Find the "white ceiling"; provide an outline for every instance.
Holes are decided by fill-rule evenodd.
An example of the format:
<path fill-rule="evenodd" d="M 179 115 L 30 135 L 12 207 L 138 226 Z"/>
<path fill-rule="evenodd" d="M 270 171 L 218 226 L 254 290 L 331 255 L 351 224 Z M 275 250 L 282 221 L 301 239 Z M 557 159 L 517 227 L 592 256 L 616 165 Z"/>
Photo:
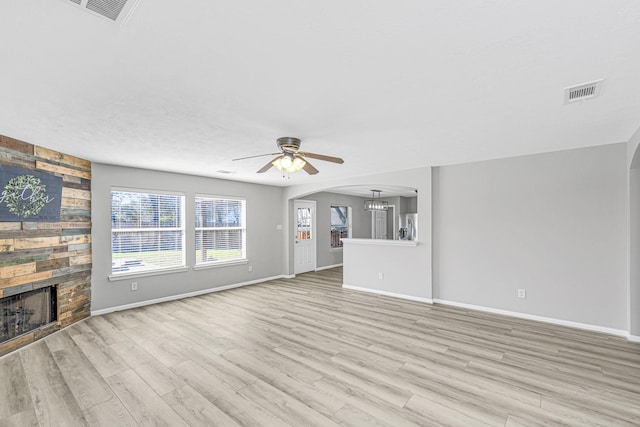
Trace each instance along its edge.
<path fill-rule="evenodd" d="M 439 1 L 425 0 L 293 1 L 142 0 L 124 27 L 80 9 L 68 0 L 1 0 L 0 5 L 0 133 L 98 162 L 141 167 L 279 185 L 292 185 L 432 165 L 442 165 L 627 141 L 640 124 L 640 2 L 636 0 L 525 1 L 475 0 Z M 321 172 L 313 177 L 300 172 L 285 180 L 275 168 L 264 174 L 255 174 L 271 157 L 232 162 L 233 158 L 273 152 L 277 137 L 292 136 L 302 138 L 302 150 L 345 158 L 345 165 L 311 161 Z M 604 78 L 605 87 L 599 98 L 571 105 L 563 105 L 564 87 Z M 235 171 L 233 175 L 221 175 L 218 170 Z"/>

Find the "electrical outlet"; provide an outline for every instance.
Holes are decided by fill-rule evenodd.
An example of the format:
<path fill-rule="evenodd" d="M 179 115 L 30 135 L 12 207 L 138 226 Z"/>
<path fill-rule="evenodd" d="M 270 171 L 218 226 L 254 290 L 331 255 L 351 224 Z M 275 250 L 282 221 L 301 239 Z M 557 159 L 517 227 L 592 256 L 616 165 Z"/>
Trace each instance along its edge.
<path fill-rule="evenodd" d="M 518 289 L 517 293 L 517 297 L 522 299 L 526 298 L 526 290 L 524 289 Z"/>
<path fill-rule="evenodd" d="M 383 272 L 379 272 L 378 275 L 379 280 L 383 280 L 384 278 L 384 274 Z"/>
<path fill-rule="evenodd" d="M 138 287 L 138 286 L 137 282 L 132 282 L 131 285 L 131 291 L 137 291 Z"/>
<path fill-rule="evenodd" d="M 250 264 L 248 267 L 248 271 L 251 272 L 253 271 L 253 268 Z"/>

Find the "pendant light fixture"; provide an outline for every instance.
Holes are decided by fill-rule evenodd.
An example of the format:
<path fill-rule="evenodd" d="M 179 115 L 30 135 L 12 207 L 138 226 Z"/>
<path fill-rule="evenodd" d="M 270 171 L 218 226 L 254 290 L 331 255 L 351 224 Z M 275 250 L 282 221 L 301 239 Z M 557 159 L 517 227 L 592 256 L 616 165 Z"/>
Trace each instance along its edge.
<path fill-rule="evenodd" d="M 380 196 L 381 190 L 372 189 L 372 199 L 364 201 L 364 211 L 386 211 L 390 208 L 387 201 L 382 201 Z M 377 199 L 376 197 L 377 194 Z"/>

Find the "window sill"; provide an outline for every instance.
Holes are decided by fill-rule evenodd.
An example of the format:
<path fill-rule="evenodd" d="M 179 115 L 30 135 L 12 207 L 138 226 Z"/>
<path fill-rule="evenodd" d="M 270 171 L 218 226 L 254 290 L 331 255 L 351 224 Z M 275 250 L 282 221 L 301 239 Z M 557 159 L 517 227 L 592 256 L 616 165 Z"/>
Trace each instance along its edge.
<path fill-rule="evenodd" d="M 109 281 L 113 282 L 116 281 L 127 280 L 133 278 L 170 274 L 184 272 L 188 272 L 188 267 L 180 267 L 176 268 L 172 268 L 159 270 L 145 271 L 138 272 L 132 273 L 127 273 L 115 275 L 108 276 Z"/>
<path fill-rule="evenodd" d="M 248 259 L 243 259 L 241 260 L 237 260 L 224 262 L 212 263 L 205 263 L 196 265 L 192 268 L 197 271 L 199 270 L 203 270 L 215 268 L 226 267 L 230 266 L 248 264 Z"/>

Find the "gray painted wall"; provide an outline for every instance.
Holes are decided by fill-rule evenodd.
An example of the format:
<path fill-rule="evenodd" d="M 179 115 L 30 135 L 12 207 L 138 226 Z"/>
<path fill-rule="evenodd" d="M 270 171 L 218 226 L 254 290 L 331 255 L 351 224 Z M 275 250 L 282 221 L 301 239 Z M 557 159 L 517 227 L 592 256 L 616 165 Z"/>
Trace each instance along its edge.
<path fill-rule="evenodd" d="M 99 310 L 233 284 L 242 283 L 281 275 L 283 270 L 284 230 L 276 230 L 279 224 L 285 228 L 281 188 L 186 175 L 114 166 L 94 163 L 92 167 L 92 228 L 93 252 L 92 311 Z M 156 190 L 184 192 L 186 197 L 186 252 L 187 266 L 193 267 L 195 259 L 194 248 L 194 197 L 196 193 L 226 196 L 245 197 L 247 202 L 247 250 L 248 264 L 214 268 L 194 271 L 191 267 L 187 272 L 175 273 L 110 282 L 108 278 L 111 272 L 111 247 L 110 192 L 112 186 Z M 134 279 L 138 284 L 138 291 L 132 292 L 129 287 Z M 253 266 L 253 272 L 248 272 L 248 265 Z"/>
<path fill-rule="evenodd" d="M 436 168 L 433 179 L 433 206 L 434 298 L 627 331 L 627 280 L 626 143 L 598 147 Z M 517 299 L 518 288 L 527 290 L 527 299 Z"/>
<path fill-rule="evenodd" d="M 409 246 L 404 242 L 395 241 L 398 245 L 380 243 L 376 244 L 371 240 L 365 244 L 353 240 L 345 242 L 344 257 L 344 274 L 343 281 L 344 285 L 406 297 L 413 299 L 430 300 L 431 296 L 431 290 L 427 280 L 416 280 L 415 267 L 423 264 L 420 254 L 420 243 L 416 246 Z M 378 275 L 382 273 L 382 279 Z"/>
<path fill-rule="evenodd" d="M 363 206 L 365 198 L 327 192 L 321 192 L 305 196 L 303 200 L 315 200 L 316 204 L 317 248 L 317 268 L 326 267 L 343 263 L 343 249 L 330 249 L 330 207 L 334 205 L 339 206 L 348 206 L 352 207 L 352 237 L 357 238 L 365 238 L 370 237 L 371 229 L 371 213 L 365 212 Z"/>
<path fill-rule="evenodd" d="M 640 143 L 640 128 L 632 137 L 628 145 L 629 179 L 628 185 L 629 205 L 629 254 L 628 258 L 629 274 L 629 290 L 628 288 L 629 299 L 628 310 L 629 334 L 633 336 L 636 341 L 640 340 L 640 151 L 639 147 Z"/>
<path fill-rule="evenodd" d="M 640 159 L 636 159 L 630 171 L 629 181 L 630 185 L 630 253 L 630 266 L 629 303 L 629 334 L 640 337 L 640 263 L 637 258 L 640 257 Z"/>
<path fill-rule="evenodd" d="M 417 207 L 417 197 L 413 197 L 409 198 L 403 198 L 406 202 L 405 212 L 402 213 L 416 213 L 418 208 Z"/>

